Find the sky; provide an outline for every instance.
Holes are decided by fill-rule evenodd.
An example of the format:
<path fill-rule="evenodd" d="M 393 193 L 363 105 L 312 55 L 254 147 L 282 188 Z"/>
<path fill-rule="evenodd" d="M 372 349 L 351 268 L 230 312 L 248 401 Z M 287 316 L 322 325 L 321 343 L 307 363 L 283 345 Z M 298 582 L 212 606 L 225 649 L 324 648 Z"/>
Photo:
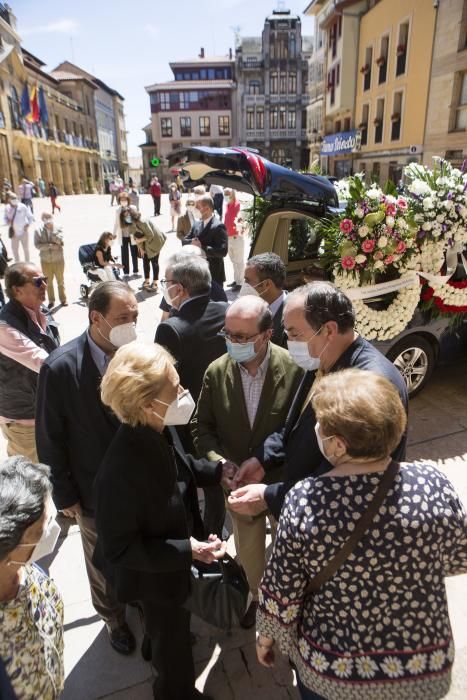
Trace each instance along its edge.
<path fill-rule="evenodd" d="M 141 156 L 138 146 L 146 140 L 141 129 L 150 122 L 149 96 L 144 88 L 157 82 L 171 80 L 173 76 L 168 63 L 177 60 L 196 57 L 203 46 L 207 56 L 228 54 L 229 47 L 234 49 L 234 28 L 238 26 L 241 36 L 261 36 L 265 17 L 279 6 L 278 0 L 133 0 L 133 2 L 92 0 L 44 0 L 8 0 L 17 18 L 17 30 L 26 49 L 46 63 L 44 70 L 52 70 L 62 61 L 69 60 L 91 73 L 124 96 L 129 156 Z M 312 34 L 312 19 L 301 15 L 310 0 L 286 0 L 282 6 L 301 16 L 303 35 Z"/>

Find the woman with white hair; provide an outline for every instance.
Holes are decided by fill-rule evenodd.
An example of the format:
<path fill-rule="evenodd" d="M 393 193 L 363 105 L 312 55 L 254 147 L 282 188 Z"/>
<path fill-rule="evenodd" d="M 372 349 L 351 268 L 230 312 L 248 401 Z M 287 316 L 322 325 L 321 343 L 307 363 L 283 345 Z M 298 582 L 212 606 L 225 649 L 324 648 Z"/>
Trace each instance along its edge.
<path fill-rule="evenodd" d="M 64 684 L 63 649 L 63 601 L 54 583 L 34 562 L 53 552 L 60 530 L 55 518 L 56 510 L 52 502 L 48 467 L 42 464 L 34 464 L 21 455 L 7 459 L 0 466 L 0 699 L 17 698 L 21 700 L 54 700 L 59 697 Z"/>
<path fill-rule="evenodd" d="M 103 403 L 109 406 L 122 423 L 102 462 L 96 481 L 96 522 L 98 538 L 94 556 L 94 564 L 100 568 L 121 602 L 139 601 L 143 607 L 146 635 L 151 641 L 152 663 L 158 675 L 154 684 L 154 697 L 162 700 L 189 700 L 206 697 L 195 689 L 195 675 L 190 636 L 190 614 L 183 606 L 190 590 L 190 573 L 193 560 L 210 563 L 223 557 L 226 546 L 213 534 L 206 541 L 197 500 L 197 487 L 219 484 L 222 476 L 222 463 L 196 460 L 184 452 L 174 426 L 186 425 L 190 420 L 195 404 L 189 392 L 181 387 L 172 356 L 160 345 L 135 341 L 118 349 L 102 381 L 101 394 Z"/>

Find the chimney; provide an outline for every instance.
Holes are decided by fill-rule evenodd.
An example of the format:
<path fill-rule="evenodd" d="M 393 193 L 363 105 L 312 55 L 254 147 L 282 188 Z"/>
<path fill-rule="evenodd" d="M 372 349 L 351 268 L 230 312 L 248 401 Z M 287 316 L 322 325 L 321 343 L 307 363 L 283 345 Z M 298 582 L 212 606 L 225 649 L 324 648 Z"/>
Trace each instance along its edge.
<path fill-rule="evenodd" d="M 204 47 L 201 47 L 199 57 L 200 58 L 204 59 L 205 57 L 205 52 Z"/>
<path fill-rule="evenodd" d="M 232 52 L 232 48 L 229 48 L 229 59 L 232 60 L 233 56 Z"/>

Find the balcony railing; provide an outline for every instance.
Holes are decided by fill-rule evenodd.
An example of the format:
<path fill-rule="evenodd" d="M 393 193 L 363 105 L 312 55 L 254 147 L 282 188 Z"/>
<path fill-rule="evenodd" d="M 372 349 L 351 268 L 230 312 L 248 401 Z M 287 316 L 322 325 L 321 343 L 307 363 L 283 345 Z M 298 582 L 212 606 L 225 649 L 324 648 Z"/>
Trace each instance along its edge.
<path fill-rule="evenodd" d="M 265 134 L 264 130 L 247 130 L 246 133 L 246 139 L 263 140 L 264 138 Z"/>
<path fill-rule="evenodd" d="M 400 139 L 401 127 L 401 123 L 400 119 L 398 120 L 392 121 L 391 126 L 391 140 L 395 141 Z"/>
<path fill-rule="evenodd" d="M 252 95 L 248 94 L 246 95 L 245 96 L 245 103 L 249 105 L 260 105 L 264 104 L 265 100 L 265 95 L 263 94 L 258 94 Z"/>
<path fill-rule="evenodd" d="M 296 129 L 271 129 L 269 133 L 271 139 L 296 139 Z"/>
<path fill-rule="evenodd" d="M 243 70 L 257 70 L 263 68 L 264 64 L 265 63 L 261 60 L 256 60 L 252 61 L 243 61 L 242 64 Z"/>

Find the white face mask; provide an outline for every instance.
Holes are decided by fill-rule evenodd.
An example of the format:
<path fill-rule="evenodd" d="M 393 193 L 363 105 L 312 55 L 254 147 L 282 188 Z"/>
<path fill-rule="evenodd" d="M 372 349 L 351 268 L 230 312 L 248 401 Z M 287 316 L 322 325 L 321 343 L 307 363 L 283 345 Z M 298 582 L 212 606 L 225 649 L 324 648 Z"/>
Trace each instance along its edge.
<path fill-rule="evenodd" d="M 38 560 L 50 554 L 54 551 L 61 530 L 56 520 L 57 511 L 54 505 L 52 504 L 48 521 L 44 530 L 39 540 L 35 545 L 31 555 L 26 561 L 22 562 L 15 560 L 10 560 L 7 564 L 25 565 Z M 20 544 L 16 547 L 31 547 L 33 543 L 29 544 Z"/>
<path fill-rule="evenodd" d="M 169 404 L 156 398 L 155 400 L 168 407 L 164 417 L 160 416 L 156 411 L 152 411 L 156 416 L 162 420 L 164 425 L 167 426 L 186 425 L 189 421 L 195 408 L 195 403 L 188 389 L 181 393 Z"/>
<path fill-rule="evenodd" d="M 113 327 L 111 325 L 101 313 L 102 318 L 111 329 L 109 335 L 108 339 L 114 347 L 119 348 L 137 339 L 136 324 L 132 322 L 123 324 Z"/>
<path fill-rule="evenodd" d="M 249 295 L 261 297 L 261 294 L 257 290 L 257 286 L 258 288 L 262 284 L 264 280 L 253 286 L 246 282 L 243 283 L 239 292 L 238 297 L 240 297 Z"/>
<path fill-rule="evenodd" d="M 326 344 L 318 357 L 310 356 L 308 346 L 309 342 L 319 333 L 322 327 L 320 327 L 308 341 L 296 341 L 288 340 L 287 343 L 289 353 L 296 364 L 307 371 L 314 371 L 319 369 L 322 355 L 328 344 Z"/>
<path fill-rule="evenodd" d="M 331 460 L 329 456 L 325 453 L 323 445 L 324 441 L 328 440 L 334 437 L 334 435 L 332 436 L 328 436 L 324 438 L 321 437 L 319 430 L 320 426 L 320 425 L 318 421 L 315 425 L 315 432 L 317 440 L 318 446 L 323 456 L 327 461 L 331 462 Z"/>
<path fill-rule="evenodd" d="M 169 290 L 171 288 L 177 285 L 173 284 L 163 289 L 163 297 L 166 302 L 169 306 L 173 306 L 174 305 L 174 301 L 181 295 L 179 294 L 173 297 L 170 297 Z"/>

